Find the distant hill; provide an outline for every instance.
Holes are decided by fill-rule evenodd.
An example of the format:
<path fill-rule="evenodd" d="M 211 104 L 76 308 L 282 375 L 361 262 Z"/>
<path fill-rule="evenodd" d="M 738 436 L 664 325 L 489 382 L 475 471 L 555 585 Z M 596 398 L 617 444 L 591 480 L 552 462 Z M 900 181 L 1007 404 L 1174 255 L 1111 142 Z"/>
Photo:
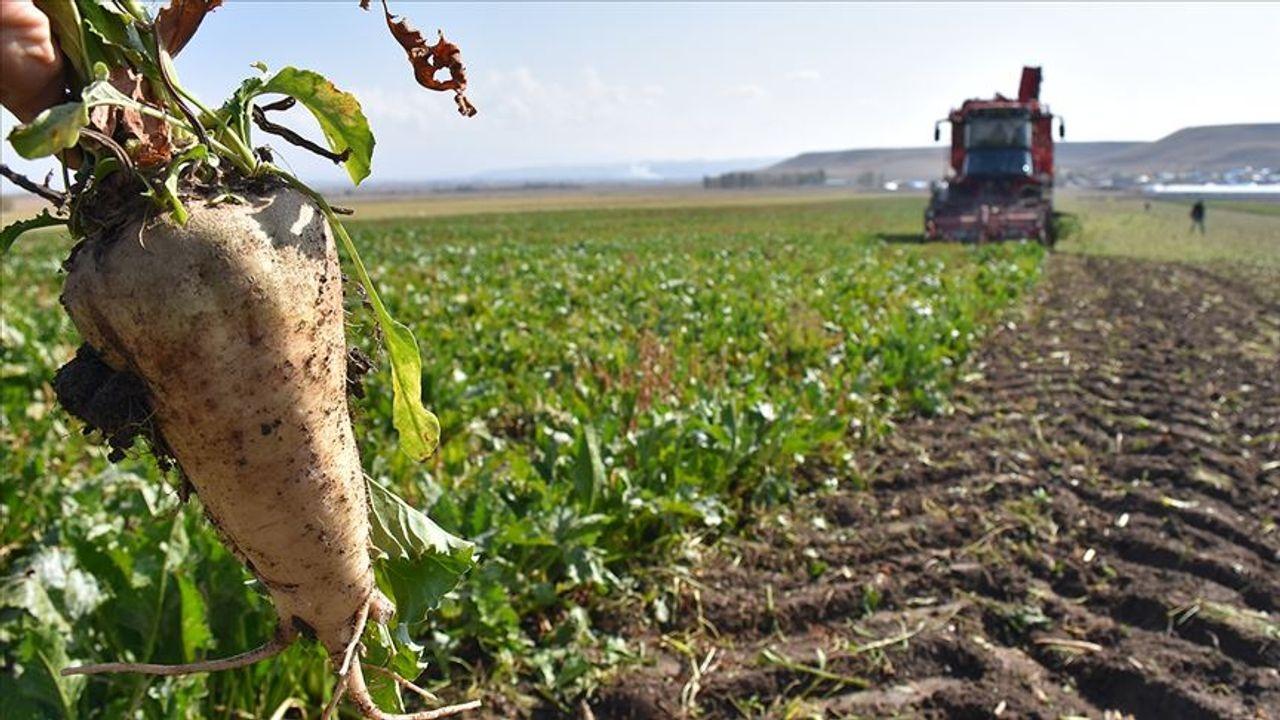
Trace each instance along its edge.
<path fill-rule="evenodd" d="M 1211 172 L 1223 171 L 1244 166 L 1280 168 L 1280 123 L 1209 126 L 1185 128 L 1154 142 L 1138 143 L 1114 153 L 1094 159 L 1094 169 L 1138 173 L 1194 171 Z"/>
<path fill-rule="evenodd" d="M 868 172 L 892 179 L 928 179 L 941 175 L 946 166 L 947 145 L 940 143 L 933 147 L 873 149 L 805 153 L 765 168 L 762 172 L 773 173 L 787 173 L 823 170 L 832 178 L 853 179 Z M 1065 169 L 1081 169 L 1095 166 L 1105 158 L 1117 153 L 1129 151 L 1145 143 L 1123 142 L 1063 142 L 1056 145 L 1058 165 Z"/>
<path fill-rule="evenodd" d="M 1058 142 L 1055 146 L 1055 163 L 1064 170 L 1080 170 L 1105 165 L 1110 157 L 1149 144 L 1142 142 L 1112 141 L 1104 142 Z"/>
<path fill-rule="evenodd" d="M 1271 124 L 1231 125 L 1186 128 L 1154 142 L 1061 142 L 1057 144 L 1057 165 L 1063 170 L 1096 173 L 1140 173 L 1200 171 L 1217 172 L 1247 166 L 1280 168 L 1280 123 Z M 791 173 L 824 170 L 829 177 L 852 180 L 869 172 L 890 179 L 928 179 L 940 176 L 945 168 L 947 145 L 941 142 L 930 147 L 846 150 L 804 153 L 762 169 L 763 173 Z"/>
<path fill-rule="evenodd" d="M 766 173 L 793 173 L 823 170 L 830 179 L 854 179 L 866 173 L 881 174 L 890 179 L 926 179 L 940 175 L 945 167 L 946 150 L 940 145 L 935 147 L 867 149 L 804 153 L 762 169 Z"/>
<path fill-rule="evenodd" d="M 767 158 L 744 158 L 720 160 L 641 161 L 629 163 L 608 163 L 584 165 L 557 165 L 496 170 L 477 173 L 468 179 L 484 183 L 536 182 L 556 181 L 590 183 L 688 182 L 700 180 L 705 176 L 760 166 L 777 161 L 777 157 Z"/>

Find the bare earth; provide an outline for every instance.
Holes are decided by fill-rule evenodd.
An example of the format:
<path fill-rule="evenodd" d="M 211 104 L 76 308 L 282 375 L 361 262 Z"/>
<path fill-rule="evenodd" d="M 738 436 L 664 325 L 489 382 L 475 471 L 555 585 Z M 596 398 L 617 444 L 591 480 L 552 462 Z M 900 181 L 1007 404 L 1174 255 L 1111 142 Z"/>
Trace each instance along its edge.
<path fill-rule="evenodd" d="M 1280 718 L 1280 295 L 1273 290 L 1280 276 L 1128 259 L 1056 255 L 1024 317 L 992 334 L 951 416 L 908 421 L 884 447 L 869 449 L 861 461 L 872 486 L 813 497 L 788 525 L 768 523 L 705 562 L 666 631 L 683 642 L 661 642 L 656 629 L 634 628 L 651 660 L 624 673 L 591 707 L 596 718 L 741 717 L 1101 717 L 1109 711 L 1144 718 Z"/>

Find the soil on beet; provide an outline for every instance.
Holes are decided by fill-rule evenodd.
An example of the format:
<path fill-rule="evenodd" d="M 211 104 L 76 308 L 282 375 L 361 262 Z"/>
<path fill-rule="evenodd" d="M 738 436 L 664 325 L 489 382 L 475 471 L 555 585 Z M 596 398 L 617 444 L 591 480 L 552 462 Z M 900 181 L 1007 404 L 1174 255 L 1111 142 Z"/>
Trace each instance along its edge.
<path fill-rule="evenodd" d="M 860 459 L 869 490 L 845 489 L 809 498 L 784 523 L 765 521 L 745 539 L 727 542 L 696 571 L 667 627 L 635 626 L 632 645 L 645 647 L 646 661 L 623 671 L 590 705 L 595 718 L 750 717 L 997 717 L 1280 718 L 1280 295 L 1232 270 L 1114 259 L 1055 256 L 1026 312 L 994 332 L 973 364 L 949 416 L 906 421 L 882 447 L 869 448 Z"/>
<path fill-rule="evenodd" d="M 59 369 L 53 380 L 53 388 L 58 401 L 67 412 L 84 422 L 86 432 L 100 432 L 111 448 L 109 459 L 113 462 L 123 461 L 137 439 L 146 440 L 161 469 L 166 471 L 173 466 L 172 454 L 154 422 L 149 393 L 143 380 L 131 372 L 118 372 L 106 364 L 96 350 L 87 344 L 82 344 L 73 359 Z"/>

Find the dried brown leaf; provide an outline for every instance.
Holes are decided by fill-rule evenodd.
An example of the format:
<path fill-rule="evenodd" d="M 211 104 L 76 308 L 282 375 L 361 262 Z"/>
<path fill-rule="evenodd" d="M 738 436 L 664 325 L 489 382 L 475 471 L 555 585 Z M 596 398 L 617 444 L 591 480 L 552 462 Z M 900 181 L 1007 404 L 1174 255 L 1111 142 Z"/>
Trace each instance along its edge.
<path fill-rule="evenodd" d="M 90 119 L 90 125 L 101 132 L 105 135 L 110 136 L 114 134 L 117 124 L 119 112 L 119 107 L 108 105 L 98 105 L 90 109 L 89 115 Z"/>
<path fill-rule="evenodd" d="M 173 155 L 172 137 L 169 126 L 163 120 L 143 115 L 136 110 L 114 106 L 100 105 L 90 110 L 90 124 L 104 135 L 117 140 L 125 147 L 136 164 L 143 167 L 152 167 L 168 163 Z M 116 68 L 111 71 L 109 82 L 120 92 L 141 103 L 154 104 L 149 96 L 149 87 L 143 76 L 127 68 Z"/>
<path fill-rule="evenodd" d="M 171 56 L 176 56 L 197 31 L 206 14 L 222 5 L 222 0 L 171 0 L 170 4 L 159 12 L 156 20 L 157 30 L 165 48 Z"/>
<path fill-rule="evenodd" d="M 381 0 L 389 31 L 406 52 L 418 83 L 428 89 L 438 91 L 453 91 L 460 114 L 470 117 L 476 114 L 477 110 L 465 96 L 466 84 L 466 71 L 459 48 L 445 39 L 441 30 L 436 44 L 428 45 L 422 33 L 410 26 L 406 18 L 395 18 L 390 12 L 386 0 Z M 448 79 L 440 80 L 435 77 L 442 70 L 448 70 Z M 367 8 L 368 0 L 362 0 L 361 6 Z"/>

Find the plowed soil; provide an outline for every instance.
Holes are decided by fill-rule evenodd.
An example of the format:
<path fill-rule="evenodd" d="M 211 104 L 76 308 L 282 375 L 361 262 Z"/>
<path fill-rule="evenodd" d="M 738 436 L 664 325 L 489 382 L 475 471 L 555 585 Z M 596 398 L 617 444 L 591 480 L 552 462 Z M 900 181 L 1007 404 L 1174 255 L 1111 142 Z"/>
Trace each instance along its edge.
<path fill-rule="evenodd" d="M 1275 277 L 1183 265 L 1059 255 L 1051 258 L 1039 291 L 1024 313 L 992 333 L 957 395 L 953 414 L 905 422 L 883 446 L 867 449 L 860 461 L 869 485 L 812 496 L 783 523 L 764 522 L 745 540 L 731 541 L 701 566 L 685 589 L 665 641 L 656 631 L 644 639 L 649 661 L 627 672 L 590 707 L 596 718 L 745 717 L 997 717 L 1280 718 L 1280 300 Z"/>

